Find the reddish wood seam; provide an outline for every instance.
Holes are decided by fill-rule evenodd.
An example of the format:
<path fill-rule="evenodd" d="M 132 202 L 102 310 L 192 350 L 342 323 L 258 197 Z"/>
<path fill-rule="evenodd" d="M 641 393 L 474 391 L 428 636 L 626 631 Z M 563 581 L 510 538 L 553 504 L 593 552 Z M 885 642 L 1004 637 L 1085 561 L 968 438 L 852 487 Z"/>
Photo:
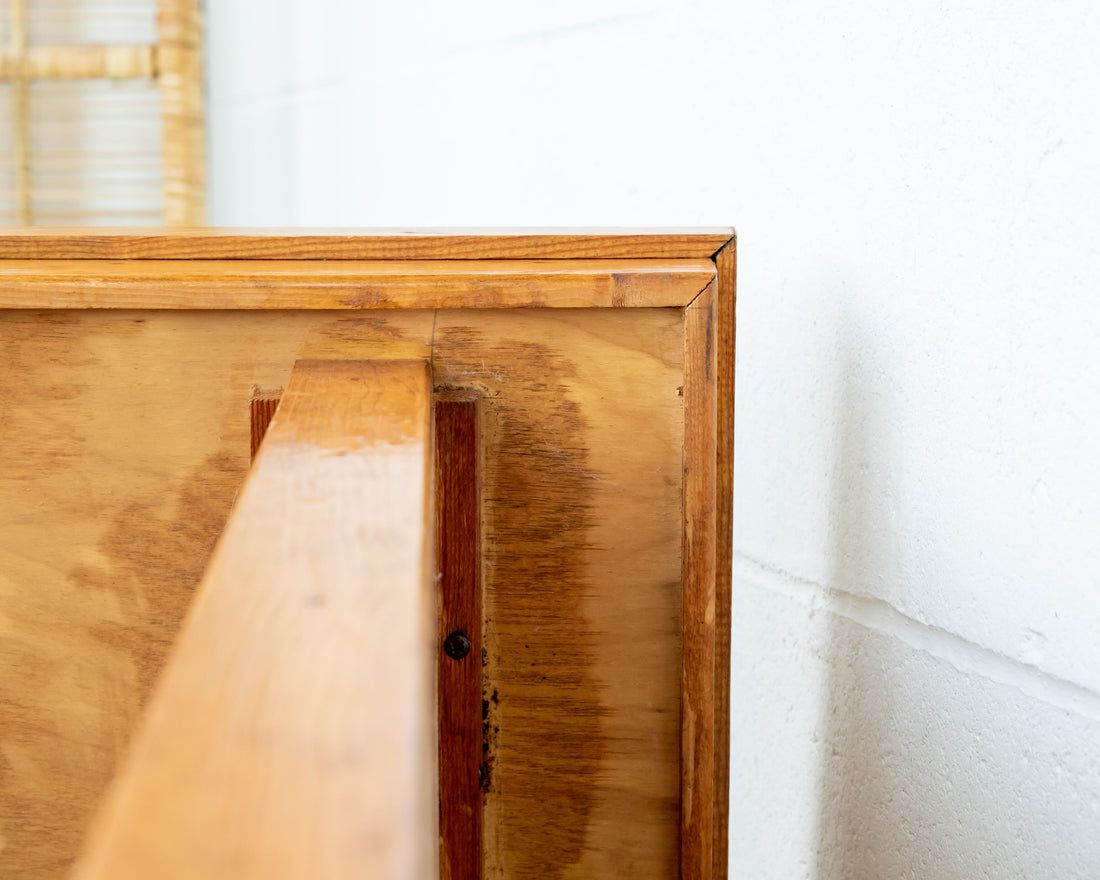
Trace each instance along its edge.
<path fill-rule="evenodd" d="M 480 523 L 478 473 L 478 404 L 476 399 L 455 399 L 453 395 L 435 402 L 436 467 L 437 567 L 440 590 L 440 617 L 438 683 L 439 712 L 441 877 L 445 880 L 480 880 L 482 872 L 482 794 L 480 785 L 482 752 L 482 623 L 480 569 Z"/>

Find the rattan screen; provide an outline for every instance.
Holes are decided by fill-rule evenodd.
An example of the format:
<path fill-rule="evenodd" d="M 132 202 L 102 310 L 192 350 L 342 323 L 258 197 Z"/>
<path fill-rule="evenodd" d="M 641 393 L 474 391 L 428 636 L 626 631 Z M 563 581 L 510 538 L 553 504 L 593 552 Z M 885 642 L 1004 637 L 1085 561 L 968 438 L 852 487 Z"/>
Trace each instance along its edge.
<path fill-rule="evenodd" d="M 0 0 L 0 225 L 201 225 L 204 211 L 204 177 L 200 0 Z"/>

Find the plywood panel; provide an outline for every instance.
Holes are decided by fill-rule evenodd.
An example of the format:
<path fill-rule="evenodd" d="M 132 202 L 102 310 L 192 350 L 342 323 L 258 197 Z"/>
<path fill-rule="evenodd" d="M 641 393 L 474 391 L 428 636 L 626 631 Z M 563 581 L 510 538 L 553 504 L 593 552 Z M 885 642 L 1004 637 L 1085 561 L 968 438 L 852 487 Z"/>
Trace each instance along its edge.
<path fill-rule="evenodd" d="M 438 313 L 434 361 L 437 384 L 479 388 L 482 394 L 481 422 L 486 464 L 483 484 L 486 726 L 485 876 L 522 878 L 677 877 L 679 869 L 679 788 L 680 586 L 683 320 L 680 310 Z"/>
<path fill-rule="evenodd" d="M 429 880 L 437 876 L 438 817 L 436 743 L 436 601 L 431 549 L 435 531 L 430 512 L 431 388 L 427 360 L 299 361 L 141 727 L 73 877 L 85 880 L 189 880 L 369 877 Z"/>
<path fill-rule="evenodd" d="M 285 388 L 293 362 L 300 358 L 428 357 L 433 319 L 432 313 L 152 313 L 58 312 L 0 312 L 0 597 L 0 777 L 0 877 L 60 878 L 75 854 L 93 806 L 111 775 L 222 528 L 249 463 L 249 401 L 255 389 Z"/>
<path fill-rule="evenodd" d="M 431 356 L 437 389 L 475 389 L 482 398 L 483 489 L 485 876 L 514 878 L 677 877 L 680 869 L 681 562 L 684 430 L 684 311 L 666 308 L 481 310 L 300 312 L 114 311 L 29 311 L 0 313 L 0 407 L 0 663 L 28 671 L 0 682 L 0 755 L 8 763 L 0 780 L 1 876 L 60 877 L 120 753 L 249 464 L 249 400 L 285 387 L 295 359 Z"/>

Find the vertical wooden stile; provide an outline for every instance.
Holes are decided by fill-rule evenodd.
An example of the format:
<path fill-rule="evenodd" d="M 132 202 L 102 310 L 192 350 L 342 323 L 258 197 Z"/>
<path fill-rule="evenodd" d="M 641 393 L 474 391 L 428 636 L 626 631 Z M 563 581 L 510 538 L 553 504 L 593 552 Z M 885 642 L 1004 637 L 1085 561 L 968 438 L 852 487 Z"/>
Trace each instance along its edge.
<path fill-rule="evenodd" d="M 482 752 L 482 662 L 478 448 L 478 401 L 450 397 L 436 403 L 436 476 L 437 562 L 441 600 L 438 682 L 440 729 L 441 873 L 442 880 L 480 880 L 482 873 L 482 797 L 480 787 Z"/>
<path fill-rule="evenodd" d="M 20 225 L 27 226 L 32 224 L 30 161 L 30 148 L 28 86 L 24 70 L 26 50 L 26 29 L 25 0 L 10 0 L 10 26 L 11 54 L 13 66 L 12 95 L 13 152 L 15 167 L 17 214 Z"/>
<path fill-rule="evenodd" d="M 716 591 L 716 488 L 717 370 L 714 292 L 710 285 L 685 310 L 684 419 L 684 524 L 682 570 L 683 609 L 683 677 L 681 701 L 681 787 L 681 877 L 693 880 L 711 880 L 714 871 L 715 809 L 715 722 L 716 712 L 714 687 Z"/>
<path fill-rule="evenodd" d="M 732 238 L 716 255 L 715 299 L 717 356 L 717 403 L 716 576 L 714 682 L 715 704 L 715 787 L 713 868 L 715 880 L 722 880 L 728 873 L 729 776 L 730 706 L 730 643 L 732 604 L 732 533 L 734 425 L 736 300 L 736 238 Z"/>
<path fill-rule="evenodd" d="M 157 60 L 162 122 L 164 190 L 164 223 L 169 226 L 197 226 L 205 223 L 205 175 L 201 39 L 202 33 L 202 17 L 200 0 L 158 0 L 158 45 Z"/>

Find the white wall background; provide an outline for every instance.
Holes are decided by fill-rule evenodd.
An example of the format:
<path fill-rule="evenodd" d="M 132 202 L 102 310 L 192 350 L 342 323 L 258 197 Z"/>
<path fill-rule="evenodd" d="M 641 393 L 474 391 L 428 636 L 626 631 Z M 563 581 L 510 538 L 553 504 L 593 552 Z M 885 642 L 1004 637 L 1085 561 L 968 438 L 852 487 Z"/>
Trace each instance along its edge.
<path fill-rule="evenodd" d="M 352 0 L 238 0 L 208 4 L 212 222 L 228 225 L 731 225 L 740 233 L 733 665 L 731 876 L 742 878 L 929 878 L 1100 878 L 1100 7 L 1088 0 L 930 0 L 926 3 L 624 0 L 356 2 Z"/>

